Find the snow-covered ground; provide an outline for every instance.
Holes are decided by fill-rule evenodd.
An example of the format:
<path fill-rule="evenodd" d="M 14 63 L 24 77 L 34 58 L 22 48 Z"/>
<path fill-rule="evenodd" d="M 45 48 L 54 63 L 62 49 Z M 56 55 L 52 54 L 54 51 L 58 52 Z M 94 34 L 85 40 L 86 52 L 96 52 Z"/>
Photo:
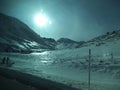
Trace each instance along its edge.
<path fill-rule="evenodd" d="M 58 82 L 66 84 L 72 87 L 75 87 L 80 89 L 87 90 L 88 84 L 87 86 L 88 80 L 88 51 L 90 48 L 92 52 L 91 69 L 91 90 L 120 90 L 120 49 L 119 51 L 120 45 L 120 40 L 114 40 L 113 42 L 109 41 L 99 46 L 94 45 L 96 44 L 87 45 L 81 48 L 74 49 L 60 50 L 51 51 L 47 51 L 40 53 L 23 54 L 15 53 L 1 53 L 0 56 L 2 58 L 5 56 L 9 56 L 11 60 L 15 62 L 15 64 L 11 67 L 9 67 L 10 69 L 19 70 L 19 71 L 27 73 L 45 78 Z"/>

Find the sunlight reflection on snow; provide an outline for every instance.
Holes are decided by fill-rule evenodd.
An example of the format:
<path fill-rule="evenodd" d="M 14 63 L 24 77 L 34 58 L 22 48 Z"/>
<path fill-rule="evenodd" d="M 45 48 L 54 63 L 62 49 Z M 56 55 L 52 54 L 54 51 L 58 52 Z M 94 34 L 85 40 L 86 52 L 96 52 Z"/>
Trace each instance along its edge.
<path fill-rule="evenodd" d="M 48 61 L 44 60 L 40 62 L 44 63 L 48 63 Z"/>
<path fill-rule="evenodd" d="M 45 55 L 49 53 L 46 51 L 44 52 L 40 53 L 43 55 Z"/>
<path fill-rule="evenodd" d="M 47 55 L 48 53 L 49 52 L 45 51 L 43 52 L 39 53 L 41 52 L 35 52 L 31 54 L 33 55 Z"/>
<path fill-rule="evenodd" d="M 49 55 L 49 52 L 47 51 L 43 51 L 45 52 L 37 53 L 38 52 L 34 53 L 36 52 L 32 53 L 32 55 L 36 55 L 38 58 L 36 58 L 35 63 L 34 61 L 35 67 L 36 67 L 40 65 L 49 64 L 51 64 L 53 61 Z M 39 57 L 40 57 L 40 58 L 39 59 Z"/>

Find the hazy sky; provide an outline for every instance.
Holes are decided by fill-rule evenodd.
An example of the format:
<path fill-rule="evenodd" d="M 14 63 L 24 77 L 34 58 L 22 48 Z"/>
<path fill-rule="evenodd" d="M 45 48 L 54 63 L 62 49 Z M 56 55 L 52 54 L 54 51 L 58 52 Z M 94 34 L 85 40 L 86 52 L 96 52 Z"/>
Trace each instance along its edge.
<path fill-rule="evenodd" d="M 120 29 L 120 0 L 0 0 L 0 12 L 4 13 L 6 14 L 17 18 L 25 23 L 36 32 L 42 36 L 43 37 L 48 37 L 56 39 L 58 39 L 62 37 L 68 38 L 79 41 L 84 40 L 88 40 L 97 36 L 103 34 L 108 31 L 117 30 L 115 29 Z M 42 27 L 38 27 L 34 21 L 34 18 L 36 14 L 41 12 L 42 11 L 52 23 L 53 24 L 46 24 L 46 25 Z"/>

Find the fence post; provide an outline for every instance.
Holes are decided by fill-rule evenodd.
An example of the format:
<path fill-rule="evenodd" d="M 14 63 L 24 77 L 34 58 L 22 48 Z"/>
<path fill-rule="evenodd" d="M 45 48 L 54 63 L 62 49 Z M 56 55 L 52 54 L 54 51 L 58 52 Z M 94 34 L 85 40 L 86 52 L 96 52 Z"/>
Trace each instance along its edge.
<path fill-rule="evenodd" d="M 88 90 L 90 90 L 90 83 L 91 71 L 91 49 L 89 49 L 89 62 L 88 66 L 89 70 L 88 77 Z"/>
<path fill-rule="evenodd" d="M 111 61 L 114 62 L 113 57 L 113 53 L 111 53 Z"/>

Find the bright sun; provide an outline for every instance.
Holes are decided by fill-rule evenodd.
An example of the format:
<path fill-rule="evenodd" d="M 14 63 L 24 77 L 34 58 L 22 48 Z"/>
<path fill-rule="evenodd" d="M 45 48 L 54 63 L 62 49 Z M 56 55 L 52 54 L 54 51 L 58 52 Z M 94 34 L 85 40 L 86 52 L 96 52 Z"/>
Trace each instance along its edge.
<path fill-rule="evenodd" d="M 42 27 L 47 25 L 48 24 L 52 24 L 50 20 L 49 20 L 47 16 L 42 13 L 38 13 L 40 14 L 35 15 L 34 20 L 37 26 L 38 26 Z"/>

